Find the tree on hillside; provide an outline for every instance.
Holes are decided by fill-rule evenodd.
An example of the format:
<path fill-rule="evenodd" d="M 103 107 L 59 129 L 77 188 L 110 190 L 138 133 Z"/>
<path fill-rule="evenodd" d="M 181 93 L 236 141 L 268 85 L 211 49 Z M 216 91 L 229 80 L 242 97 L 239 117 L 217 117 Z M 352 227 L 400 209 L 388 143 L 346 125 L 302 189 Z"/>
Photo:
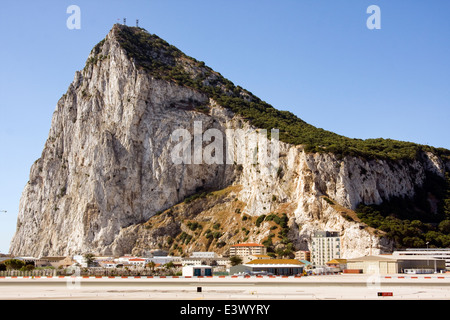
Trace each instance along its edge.
<path fill-rule="evenodd" d="M 230 256 L 230 261 L 232 266 L 234 266 L 238 265 L 242 263 L 242 258 L 241 258 L 238 256 L 232 256 L 231 258 Z"/>

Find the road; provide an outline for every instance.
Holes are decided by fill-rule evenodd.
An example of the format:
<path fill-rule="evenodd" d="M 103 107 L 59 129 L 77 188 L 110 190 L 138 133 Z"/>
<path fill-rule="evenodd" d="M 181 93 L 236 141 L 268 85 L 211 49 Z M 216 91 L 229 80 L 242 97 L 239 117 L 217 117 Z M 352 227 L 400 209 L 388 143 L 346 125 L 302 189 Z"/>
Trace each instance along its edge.
<path fill-rule="evenodd" d="M 210 300 L 305 300 L 326 299 L 349 300 L 397 299 L 401 300 L 416 299 L 450 300 L 450 275 L 440 276 L 435 275 L 414 277 L 401 275 L 389 276 L 373 275 L 333 275 L 296 278 L 232 278 L 228 277 L 224 278 L 213 277 L 209 278 L 100 278 L 42 278 L 38 279 L 24 278 L 0 278 L 0 300 L 23 300 L 28 299 L 37 300 L 113 300 L 117 299 L 124 300 L 128 299 L 137 300 L 197 300 L 201 299 Z M 392 296 L 378 296 L 378 292 L 391 292 Z M 197 287 L 201 287 L 201 292 L 197 292 Z"/>

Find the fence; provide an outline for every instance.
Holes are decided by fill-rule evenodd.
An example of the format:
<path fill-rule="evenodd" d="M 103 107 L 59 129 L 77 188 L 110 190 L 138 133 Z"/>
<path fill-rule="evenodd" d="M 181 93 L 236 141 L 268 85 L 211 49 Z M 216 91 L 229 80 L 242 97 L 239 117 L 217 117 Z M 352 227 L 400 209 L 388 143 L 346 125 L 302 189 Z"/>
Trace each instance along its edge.
<path fill-rule="evenodd" d="M 0 277 L 16 277 L 14 276 L 21 277 L 27 276 L 30 277 L 36 277 L 41 276 L 39 277 L 53 276 L 57 276 L 59 275 L 56 269 L 40 269 L 38 270 L 26 271 L 12 270 L 0 271 Z"/>
<path fill-rule="evenodd" d="M 49 277 L 78 275 L 81 276 L 160 276 L 172 276 L 181 275 L 181 269 L 177 268 L 167 269 L 157 269 L 153 270 L 149 268 L 77 268 L 79 269 L 73 268 L 69 269 L 37 269 L 25 271 L 15 270 L 10 270 L 0 271 L 0 277 Z"/>

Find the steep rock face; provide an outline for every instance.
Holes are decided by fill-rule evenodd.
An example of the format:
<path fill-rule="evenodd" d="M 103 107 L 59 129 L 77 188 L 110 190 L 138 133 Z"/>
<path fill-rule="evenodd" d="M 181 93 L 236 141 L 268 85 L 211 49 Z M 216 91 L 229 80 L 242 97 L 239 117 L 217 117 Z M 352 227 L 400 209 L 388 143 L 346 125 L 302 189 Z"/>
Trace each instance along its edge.
<path fill-rule="evenodd" d="M 215 220 L 225 226 L 225 234 L 219 239 L 228 243 L 236 243 L 235 229 L 241 229 L 243 222 L 236 224 L 235 208 L 240 208 L 244 214 L 256 217 L 263 214 L 287 212 L 290 220 L 289 224 L 291 229 L 289 236 L 293 239 L 296 249 L 309 249 L 312 235 L 318 230 L 327 230 L 340 231 L 342 238 L 342 256 L 348 258 L 391 251 L 394 244 L 356 219 L 346 217 L 359 202 L 370 203 L 379 203 L 394 196 L 409 196 L 414 194 L 414 188 L 425 180 L 425 168 L 433 163 L 432 161 L 416 162 L 395 166 L 384 161 L 366 161 L 355 158 L 336 159 L 334 155 L 305 153 L 302 148 L 283 144 L 280 165 L 281 170 L 271 170 L 267 167 L 248 162 L 242 164 L 242 168 L 233 183 L 240 188 L 230 193 L 225 201 L 227 208 L 205 201 L 200 201 L 201 210 L 185 207 L 175 210 L 168 216 L 154 220 L 150 220 L 150 224 L 159 224 L 158 219 L 164 219 L 163 226 L 149 228 L 149 223 L 135 225 L 122 229 L 113 246 L 117 251 L 143 254 L 145 246 L 154 247 L 166 243 L 168 239 L 177 237 L 181 231 L 189 233 L 201 239 L 201 234 L 192 233 L 184 227 L 183 221 L 192 219 L 201 223 L 213 220 L 215 215 L 225 212 L 227 219 L 219 218 Z M 257 228 L 251 224 L 245 227 L 250 233 L 248 241 L 262 242 L 270 233 L 270 223 Z M 187 247 L 191 251 L 207 250 L 210 248 L 198 243 Z M 325 197 L 334 201 L 338 205 L 332 205 L 326 201 Z M 235 205 L 237 198 L 242 205 Z M 226 250 L 214 249 L 226 254 Z M 362 175 L 361 168 L 367 168 Z M 211 227 L 211 223 L 204 228 Z"/>
<path fill-rule="evenodd" d="M 375 254 L 392 250 L 393 245 L 390 241 L 375 234 L 357 220 L 349 221 L 341 211 L 324 200 L 324 195 L 346 209 L 354 210 L 359 203 L 378 204 L 393 197 L 413 197 L 416 187 L 421 186 L 425 180 L 427 170 L 444 175 L 443 163 L 430 155 L 424 155 L 423 161 L 390 163 L 386 161 L 378 160 L 369 161 L 351 157 L 340 159 L 330 154 L 307 154 L 299 147 L 283 144 L 281 153 L 280 168 L 277 172 L 267 172 L 267 168 L 256 168 L 250 164 L 244 165 L 243 173 L 237 182 L 244 187 L 238 198 L 246 204 L 245 212 L 253 215 L 268 214 L 288 205 L 291 212 L 290 216 L 298 231 L 295 235 L 297 248 L 308 249 L 314 230 L 332 230 L 341 232 L 342 240 L 342 255 L 346 258 L 370 254 Z"/>
<path fill-rule="evenodd" d="M 347 257 L 381 252 L 392 248 L 392 243 L 378 236 L 355 219 L 345 219 L 340 209 L 324 200 L 325 196 L 343 208 L 353 210 L 361 201 L 367 204 L 378 203 L 393 196 L 413 196 L 416 187 L 423 184 L 427 170 L 442 176 L 449 165 L 431 153 L 424 153 L 421 160 L 407 161 L 364 160 L 356 157 L 340 157 L 325 153 L 306 153 L 301 146 L 280 143 L 279 166 L 265 166 L 247 159 L 238 164 L 175 164 L 172 160 L 173 142 L 170 135 L 177 129 L 187 129 L 193 137 L 194 123 L 201 122 L 203 131 L 213 128 L 223 132 L 227 129 L 241 129 L 245 133 L 255 129 L 244 119 L 228 110 L 200 91 L 153 76 L 138 67 L 118 41 L 119 27 L 115 26 L 102 43 L 94 48 L 83 71 L 77 73 L 67 92 L 59 101 L 53 117 L 49 136 L 41 157 L 31 168 L 30 179 L 22 195 L 16 233 L 11 243 L 11 253 L 37 256 L 50 255 L 64 255 L 87 252 L 119 255 L 133 251 L 141 253 L 180 233 L 183 229 L 183 220 L 198 217 L 207 220 L 225 210 L 234 211 L 238 202 L 243 213 L 253 217 L 274 212 L 287 212 L 291 229 L 289 236 L 293 239 L 296 249 L 307 249 L 314 230 L 333 230 L 342 232 L 342 256 Z M 156 215 L 182 202 L 185 198 L 202 190 L 221 190 L 230 186 L 236 186 L 231 195 L 195 208 L 186 208 L 160 222 L 158 228 L 152 229 L 148 223 Z M 262 230 L 250 234 L 250 240 L 261 241 L 268 235 L 270 225 L 266 223 Z M 236 233 L 226 228 L 222 240 L 228 244 L 238 240 Z M 228 215 L 222 218 L 236 229 L 240 222 Z M 246 134 L 236 136 L 235 146 L 245 145 Z M 202 72 L 187 63 L 185 68 L 197 73 Z M 214 81 L 214 74 L 204 81 Z"/>
<path fill-rule="evenodd" d="M 25 188 L 20 205 L 17 232 L 11 244 L 11 252 L 27 252 L 34 255 L 61 254 L 101 250 L 112 242 L 121 228 L 146 220 L 160 210 L 166 209 L 193 193 L 200 187 L 221 188 L 229 184 L 233 174 L 233 169 L 228 174 L 226 166 L 208 165 L 177 166 L 172 163 L 170 155 L 173 147 L 169 135 L 177 128 L 192 128 L 193 121 L 200 121 L 205 124 L 213 122 L 213 118 L 199 112 L 189 111 L 193 103 L 209 104 L 208 98 L 192 90 L 150 77 L 135 68 L 115 39 L 114 30 L 108 36 L 102 48 L 102 55 L 108 58 L 89 66 L 83 73 L 78 72 L 64 97 L 59 101 L 53 117 L 51 129 L 42 156 L 32 167 L 29 182 Z"/>

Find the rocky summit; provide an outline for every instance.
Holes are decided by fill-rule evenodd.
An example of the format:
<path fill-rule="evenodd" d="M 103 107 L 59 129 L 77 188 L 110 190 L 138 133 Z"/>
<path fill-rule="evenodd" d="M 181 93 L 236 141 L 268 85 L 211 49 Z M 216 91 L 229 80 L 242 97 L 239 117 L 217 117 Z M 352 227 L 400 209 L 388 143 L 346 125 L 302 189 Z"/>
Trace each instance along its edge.
<path fill-rule="evenodd" d="M 153 248 L 161 248 L 175 254 L 203 251 L 226 252 L 230 245 L 242 242 L 256 242 L 265 244 L 270 251 L 282 255 L 310 248 L 312 234 L 317 230 L 339 231 L 341 235 L 341 257 L 348 258 L 391 250 L 397 243 L 387 232 L 362 220 L 356 211 L 360 205 L 381 205 L 395 199 L 413 200 L 420 191 L 431 204 L 428 211 L 420 209 L 422 217 L 439 215 L 445 195 L 435 195 L 429 187 L 430 177 L 444 181 L 450 169 L 449 151 L 398 141 L 378 139 L 367 140 L 351 139 L 309 125 L 289 112 L 280 111 L 223 77 L 200 61 L 190 57 L 158 37 L 140 28 L 116 24 L 103 41 L 93 48 L 83 70 L 76 72 L 73 82 L 58 102 L 42 155 L 32 166 L 29 179 L 21 198 L 16 231 L 11 243 L 10 252 L 15 255 L 45 256 L 90 253 L 105 255 L 142 254 Z M 222 145 L 232 146 L 235 156 L 258 150 L 265 142 L 270 153 L 276 142 L 271 128 L 280 129 L 275 162 L 261 163 L 251 156 L 230 158 L 227 151 L 219 158 Z M 266 131 L 256 149 L 248 147 L 248 137 Z M 180 154 L 190 161 L 173 161 Z M 229 132 L 238 132 L 229 139 Z M 215 134 L 213 140 L 207 132 Z"/>

